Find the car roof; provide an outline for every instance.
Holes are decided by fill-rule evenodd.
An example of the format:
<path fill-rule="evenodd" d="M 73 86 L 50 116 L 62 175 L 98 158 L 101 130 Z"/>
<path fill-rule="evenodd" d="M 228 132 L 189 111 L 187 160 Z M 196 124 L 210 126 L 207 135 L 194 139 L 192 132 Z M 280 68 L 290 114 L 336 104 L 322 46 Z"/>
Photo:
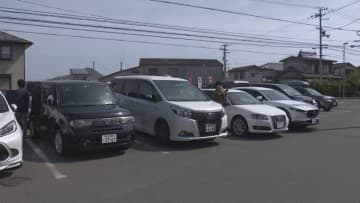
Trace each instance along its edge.
<path fill-rule="evenodd" d="M 52 81 L 46 81 L 43 83 L 50 84 L 54 84 L 58 85 L 65 84 L 101 84 L 105 85 L 104 83 L 96 81 L 92 81 L 78 80 L 54 80 Z"/>
<path fill-rule="evenodd" d="M 260 87 L 240 87 L 235 89 L 239 90 L 246 89 L 261 91 L 266 90 L 274 90 L 270 88 Z"/>
<path fill-rule="evenodd" d="M 232 93 L 233 92 L 243 92 L 243 93 L 245 92 L 237 89 L 228 89 L 228 92 Z M 200 90 L 204 91 L 215 91 L 215 89 L 211 88 L 207 88 L 203 89 Z"/>
<path fill-rule="evenodd" d="M 134 79 L 151 80 L 149 81 L 158 80 L 164 80 L 181 81 L 187 81 L 187 80 L 180 78 L 173 77 L 169 76 L 160 76 L 144 75 L 133 75 L 129 76 L 118 76 L 114 78 L 114 80 L 119 79 Z"/>

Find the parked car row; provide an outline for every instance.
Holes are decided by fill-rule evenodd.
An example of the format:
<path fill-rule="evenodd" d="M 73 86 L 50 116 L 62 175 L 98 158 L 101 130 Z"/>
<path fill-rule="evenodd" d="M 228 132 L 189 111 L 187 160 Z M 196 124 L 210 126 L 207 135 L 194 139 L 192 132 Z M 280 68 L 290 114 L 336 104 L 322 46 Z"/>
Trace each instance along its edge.
<path fill-rule="evenodd" d="M 231 87 L 227 92 L 225 105 L 213 101 L 214 89 L 199 89 L 186 80 L 165 76 L 122 76 L 112 80 L 110 84 L 86 81 L 50 81 L 30 83 L 28 87 L 32 97 L 32 110 L 29 125 L 29 132 L 32 137 L 47 137 L 53 145 L 55 152 L 60 155 L 65 155 L 75 149 L 112 148 L 123 150 L 127 149 L 132 145 L 134 132 L 139 131 L 156 137 L 163 143 L 174 141 L 210 140 L 228 135 L 228 129 L 233 135 L 242 136 L 252 133 L 271 134 L 286 131 L 291 127 L 296 126 L 304 127 L 319 124 L 319 108 L 313 98 L 301 95 L 298 91 L 286 85 L 274 84 L 267 84 L 229 83 Z M 18 166 L 22 164 L 22 131 L 14 116 L 16 106 L 12 106 L 7 103 L 2 93 L 0 95 L 0 170 Z"/>

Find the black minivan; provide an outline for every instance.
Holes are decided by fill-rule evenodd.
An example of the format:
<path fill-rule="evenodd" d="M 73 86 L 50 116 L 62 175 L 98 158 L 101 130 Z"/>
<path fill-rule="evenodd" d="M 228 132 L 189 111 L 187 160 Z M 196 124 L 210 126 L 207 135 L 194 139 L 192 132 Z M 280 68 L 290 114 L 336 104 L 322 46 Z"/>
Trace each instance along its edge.
<path fill-rule="evenodd" d="M 66 155 L 70 150 L 75 149 L 107 148 L 109 147 L 124 150 L 128 149 L 131 145 L 133 140 L 133 128 L 134 118 L 129 111 L 118 106 L 117 102 L 110 89 L 107 85 L 99 82 L 83 81 L 67 81 L 51 81 L 43 82 L 36 88 L 32 88 L 33 101 L 40 103 L 32 106 L 40 109 L 33 109 L 30 121 L 30 131 L 33 137 L 40 135 L 46 135 L 52 140 L 56 152 L 60 155 Z M 48 133 L 41 133 L 45 131 Z"/>

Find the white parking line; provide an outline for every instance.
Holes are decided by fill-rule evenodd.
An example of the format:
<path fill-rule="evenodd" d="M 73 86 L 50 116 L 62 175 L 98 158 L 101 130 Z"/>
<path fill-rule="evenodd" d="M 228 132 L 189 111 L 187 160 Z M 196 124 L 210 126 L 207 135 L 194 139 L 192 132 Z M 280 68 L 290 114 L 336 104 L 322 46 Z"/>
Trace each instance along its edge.
<path fill-rule="evenodd" d="M 43 162 L 44 160 L 44 164 L 47 166 L 54 177 L 56 179 L 62 179 L 67 177 L 67 176 L 60 172 L 53 163 L 50 162 L 48 158 L 39 147 L 37 147 L 35 143 L 28 139 L 25 139 L 26 142 L 32 149 Z"/>
<path fill-rule="evenodd" d="M 133 141 L 137 144 L 142 145 L 144 147 L 154 151 L 159 151 L 161 153 L 166 155 L 171 154 L 170 152 L 166 151 L 162 151 L 153 146 L 146 143 L 142 142 L 138 140 Z"/>

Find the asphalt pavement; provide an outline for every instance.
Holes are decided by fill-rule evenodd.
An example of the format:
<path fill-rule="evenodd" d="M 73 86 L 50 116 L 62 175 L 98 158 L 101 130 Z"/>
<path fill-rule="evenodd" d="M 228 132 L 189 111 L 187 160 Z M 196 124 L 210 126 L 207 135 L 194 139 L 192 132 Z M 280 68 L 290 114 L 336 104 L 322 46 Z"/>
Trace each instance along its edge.
<path fill-rule="evenodd" d="M 26 138 L 24 142 L 24 166 L 13 172 L 0 173 L 0 202 L 137 202 L 167 202 L 270 202 L 317 202 L 360 202 L 360 100 L 345 100 L 340 102 L 339 106 L 330 112 L 320 112 L 320 125 L 300 131 L 287 132 L 277 135 L 252 135 L 244 138 L 228 137 L 209 142 L 176 143 L 166 146 L 161 145 L 154 138 L 144 135 L 137 135 L 135 145 L 126 152 L 116 151 L 99 151 L 84 153 L 78 153 L 66 158 L 58 157 L 48 140 Z"/>

